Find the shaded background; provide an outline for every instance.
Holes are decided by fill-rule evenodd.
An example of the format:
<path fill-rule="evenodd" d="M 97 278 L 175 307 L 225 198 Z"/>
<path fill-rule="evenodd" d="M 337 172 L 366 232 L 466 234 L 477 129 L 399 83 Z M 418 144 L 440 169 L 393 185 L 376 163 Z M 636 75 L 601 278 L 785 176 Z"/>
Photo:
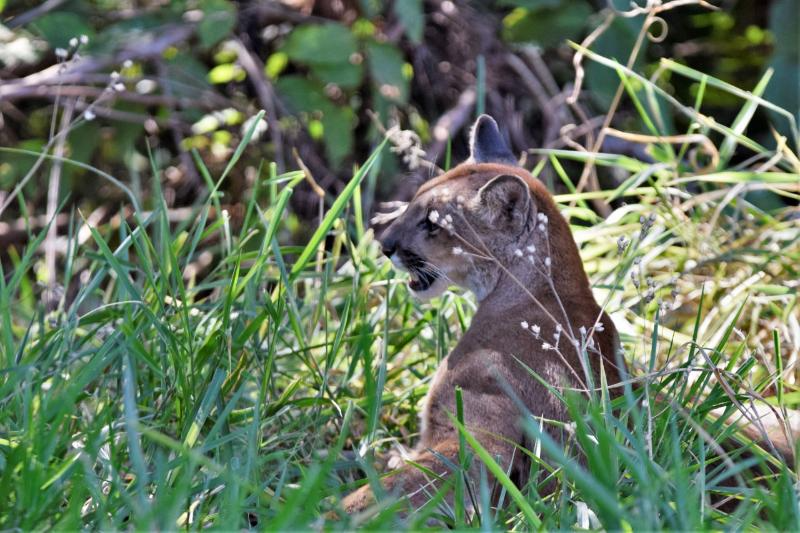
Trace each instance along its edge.
<path fill-rule="evenodd" d="M 41 151 L 68 111 L 74 118 L 94 102 L 88 119 L 68 134 L 64 156 L 97 167 L 130 185 L 146 207 L 152 176 L 147 150 L 154 154 L 169 207 L 189 206 L 208 190 L 190 151 L 194 150 L 218 177 L 252 117 L 260 109 L 267 110 L 267 123 L 223 186 L 223 202 L 235 218 L 251 189 L 263 161 L 275 161 L 278 171 L 298 168 L 301 159 L 321 188 L 334 196 L 383 135 L 381 129 L 397 124 L 416 133 L 429 157 L 444 166 L 450 135 L 453 162 L 466 156 L 464 130 L 480 109 L 497 117 L 515 153 L 534 147 L 568 147 L 571 141 L 587 146 L 586 132 L 596 132 L 620 79 L 612 71 L 586 60 L 586 77 L 577 108 L 564 104 L 576 77 L 567 40 L 580 41 L 614 9 L 630 9 L 629 1 L 525 0 L 474 1 L 293 0 L 249 2 L 177 0 L 169 2 L 50 0 L 43 2 L 0 2 L 0 113 L 0 145 Z M 669 11 L 656 33 L 668 30 L 662 42 L 645 41 L 637 68 L 654 73 L 663 55 L 746 89 L 752 89 L 768 67 L 775 70 L 765 98 L 796 113 L 798 109 L 798 0 L 722 0 L 716 12 L 695 5 Z M 67 210 L 76 206 L 89 213 L 102 206 L 107 218 L 127 202 L 120 190 L 83 169 L 67 165 L 62 170 L 59 198 Z M 21 217 L 45 212 L 49 163 L 44 165 L 23 188 L 24 202 L 14 201 L 0 217 L 6 224 L 0 245 L 24 244 L 28 231 L 10 231 Z M 379 171 L 368 183 L 365 202 L 407 194 L 427 168 L 412 169 L 388 152 Z M 618 16 L 591 48 L 625 63 L 643 19 Z M 35 159 L 29 155 L 0 153 L 0 201 L 26 175 Z M 742 101 L 709 87 L 702 112 L 728 125 L 740 110 Z M 316 216 L 320 198 L 305 184 L 293 196 L 293 208 L 301 223 Z M 767 146 L 774 146 L 769 114 L 758 112 L 747 134 Z M 665 76 L 662 85 L 682 102 L 692 102 L 698 84 Z M 613 119 L 617 129 L 644 131 L 636 114 L 625 101 Z M 688 124 L 681 116 L 667 116 L 667 128 L 683 134 Z M 619 153 L 638 149 L 618 142 L 602 148 Z M 108 78 L 113 71 L 121 73 L 117 83 Z M 523 163 L 530 168 L 537 160 L 533 155 Z M 83 34 L 88 43 L 74 45 Z M 601 185 L 615 176 L 601 176 Z"/>

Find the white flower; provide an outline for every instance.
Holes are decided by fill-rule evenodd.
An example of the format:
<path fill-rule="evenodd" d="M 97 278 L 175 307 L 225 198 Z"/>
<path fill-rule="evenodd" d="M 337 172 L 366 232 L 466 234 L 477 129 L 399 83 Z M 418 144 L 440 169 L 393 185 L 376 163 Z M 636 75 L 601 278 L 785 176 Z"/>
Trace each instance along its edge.
<path fill-rule="evenodd" d="M 428 217 L 431 222 L 435 224 L 438 223 L 440 217 L 438 212 L 437 210 L 433 210 L 429 213 Z"/>
<path fill-rule="evenodd" d="M 547 215 L 546 215 L 543 213 L 538 213 L 537 217 L 539 221 L 543 224 L 547 225 L 549 221 Z"/>
<path fill-rule="evenodd" d="M 444 218 L 444 220 L 447 222 L 445 223 L 451 224 L 453 220 L 451 215 L 449 214 L 447 214 Z"/>
<path fill-rule="evenodd" d="M 85 120 L 90 121 L 94 120 L 96 117 L 95 113 L 90 109 L 88 109 L 84 111 L 83 116 Z"/>
<path fill-rule="evenodd" d="M 538 337 L 540 334 L 541 329 L 539 325 L 533 324 L 535 325 L 531 325 L 530 329 L 535 336 Z"/>
<path fill-rule="evenodd" d="M 535 253 L 536 249 L 537 248 L 533 245 L 528 245 L 526 248 L 527 252 L 532 253 L 530 254 Z"/>
<path fill-rule="evenodd" d="M 124 61 L 122 65 L 125 69 L 131 68 L 133 65 L 133 64 L 132 60 L 128 59 Z"/>
<path fill-rule="evenodd" d="M 545 341 L 542 345 L 542 349 L 546 351 L 553 350 L 554 348 L 552 345 L 546 342 Z"/>
<path fill-rule="evenodd" d="M 556 333 L 561 333 L 561 332 L 563 329 L 562 325 L 559 323 L 557 324 L 556 325 Z"/>
<path fill-rule="evenodd" d="M 110 79 L 113 81 L 115 81 L 119 79 L 120 75 L 117 71 L 112 71 L 110 74 Z"/>
<path fill-rule="evenodd" d="M 452 251 L 454 255 L 461 255 L 464 253 L 462 248 L 458 246 L 457 246 L 453 248 Z"/>
<path fill-rule="evenodd" d="M 84 34 L 82 35 L 81 35 L 79 39 L 81 44 L 84 45 L 88 44 L 89 40 L 88 36 Z"/>
<path fill-rule="evenodd" d="M 78 46 L 78 39 L 75 37 L 74 37 L 69 40 L 69 45 L 74 48 Z"/>
<path fill-rule="evenodd" d="M 579 329 L 579 331 L 582 337 L 585 337 L 587 333 L 586 327 L 585 326 L 581 326 Z"/>
<path fill-rule="evenodd" d="M 518 257 L 522 257 L 523 255 L 523 253 L 521 249 L 515 249 L 514 251 L 514 255 Z"/>
<path fill-rule="evenodd" d="M 598 322 L 595 326 L 594 330 L 598 332 L 602 332 L 604 331 L 604 327 L 602 322 Z"/>
<path fill-rule="evenodd" d="M 526 321 L 522 321 L 521 320 L 520 325 L 522 328 L 527 330 L 529 326 L 528 322 Z"/>
<path fill-rule="evenodd" d="M 67 57 L 68 53 L 66 49 L 60 48 L 56 48 L 55 50 L 55 54 L 57 58 L 61 58 L 62 59 Z"/>
<path fill-rule="evenodd" d="M 113 85 L 113 89 L 117 92 L 124 92 L 126 89 L 125 85 L 123 83 L 119 82 Z"/>
<path fill-rule="evenodd" d="M 545 265 L 549 268 L 551 265 L 551 259 L 548 255 L 548 257 L 546 257 L 544 261 Z"/>

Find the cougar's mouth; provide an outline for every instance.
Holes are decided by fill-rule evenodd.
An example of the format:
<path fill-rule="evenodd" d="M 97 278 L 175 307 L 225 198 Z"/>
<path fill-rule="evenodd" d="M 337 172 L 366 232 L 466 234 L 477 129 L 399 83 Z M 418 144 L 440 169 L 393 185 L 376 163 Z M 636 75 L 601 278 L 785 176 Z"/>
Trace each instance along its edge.
<path fill-rule="evenodd" d="M 436 280 L 437 276 L 431 272 L 418 270 L 412 267 L 408 269 L 410 280 L 408 285 L 411 290 L 415 292 L 423 292 L 430 288 Z"/>
<path fill-rule="evenodd" d="M 409 288 L 413 291 L 418 293 L 426 291 L 435 283 L 439 276 L 428 266 L 423 258 L 411 252 L 404 251 L 402 254 L 395 253 L 390 258 L 395 267 L 408 273 L 410 278 L 408 284 Z"/>

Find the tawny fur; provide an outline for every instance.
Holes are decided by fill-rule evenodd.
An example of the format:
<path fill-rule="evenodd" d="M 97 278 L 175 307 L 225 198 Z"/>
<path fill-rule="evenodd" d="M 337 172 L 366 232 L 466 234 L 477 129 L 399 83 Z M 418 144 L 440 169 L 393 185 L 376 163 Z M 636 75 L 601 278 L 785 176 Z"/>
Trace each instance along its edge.
<path fill-rule="evenodd" d="M 601 366 L 609 385 L 619 382 L 616 329 L 595 299 L 570 230 L 546 188 L 522 168 L 501 164 L 468 162 L 422 185 L 402 215 L 384 232 L 381 241 L 387 254 L 400 266 L 420 257 L 443 274 L 422 297 L 435 295 L 452 283 L 471 290 L 478 296 L 479 305 L 468 330 L 437 370 L 425 400 L 420 441 L 415 449 L 413 461 L 442 476 L 450 471 L 440 457 L 457 463 L 458 435 L 448 414 L 456 412 L 454 390 L 461 386 L 466 426 L 488 451 L 507 467 L 518 484 L 524 484 L 529 465 L 515 445 L 532 448 L 518 422 L 523 414 L 503 387 L 510 387 L 532 415 L 565 422 L 570 421 L 564 405 L 524 367 L 529 367 L 557 389 L 584 387 L 585 373 L 567 332 L 570 328 L 580 340 L 580 327 L 590 330 L 599 320 L 604 328 L 592 334 L 598 350 L 589 353 L 595 383 L 599 385 Z M 404 466 L 399 472 L 383 480 L 385 491 L 407 499 L 417 509 L 435 492 L 436 484 L 414 466 Z M 372 489 L 367 485 L 347 496 L 342 503 L 347 512 L 357 512 L 375 502 Z M 442 220 L 450 214 L 454 232 L 443 229 L 431 235 L 420 226 L 433 209 Z M 564 327 L 560 342 L 560 353 L 542 348 L 545 341 L 552 344 L 556 326 L 554 319 Z M 494 258 L 490 260 L 472 255 L 466 241 L 479 249 L 485 246 Z M 533 245 L 538 268 L 516 251 Z M 520 326 L 523 321 L 541 328 L 540 339 Z M 550 255 L 551 275 L 542 272 L 545 256 Z M 539 230 L 540 214 L 547 216 L 546 233 Z M 565 437 L 551 427 L 548 431 L 559 441 Z M 466 253 L 454 254 L 456 246 Z"/>

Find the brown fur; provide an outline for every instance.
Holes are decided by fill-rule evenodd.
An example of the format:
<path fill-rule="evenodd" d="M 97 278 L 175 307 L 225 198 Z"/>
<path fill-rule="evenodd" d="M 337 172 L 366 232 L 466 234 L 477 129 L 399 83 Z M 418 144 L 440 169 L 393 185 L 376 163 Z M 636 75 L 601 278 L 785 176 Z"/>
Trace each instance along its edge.
<path fill-rule="evenodd" d="M 531 447 L 517 421 L 522 414 L 503 386 L 510 387 L 532 415 L 560 421 L 570 421 L 564 405 L 520 364 L 519 360 L 556 388 L 581 387 L 575 374 L 585 381 L 583 370 L 575 348 L 568 342 L 570 326 L 580 341 L 579 328 L 591 329 L 599 317 L 605 329 L 592 334 L 599 351 L 589 351 L 595 384 L 599 383 L 601 365 L 609 384 L 618 383 L 617 334 L 613 324 L 595 300 L 570 229 L 545 186 L 520 167 L 490 163 L 465 163 L 421 186 L 405 212 L 384 233 L 381 240 L 385 250 L 397 265 L 407 267 L 420 257 L 449 278 L 449 282 L 475 291 L 480 303 L 467 332 L 437 370 L 426 398 L 422 416 L 422 435 L 412 460 L 443 476 L 449 472 L 439 456 L 457 463 L 458 435 L 448 414 L 456 412 L 454 389 L 462 387 L 465 421 L 470 432 L 506 467 L 511 466 L 512 478 L 524 484 L 529 465 L 514 445 Z M 420 507 L 436 489 L 424 473 L 410 464 L 383 481 L 386 491 L 407 497 L 413 507 Z M 360 511 L 375 501 L 370 486 L 365 486 L 343 499 L 346 512 Z M 442 217 L 451 214 L 454 231 L 438 230 L 434 235 L 420 227 L 432 208 Z M 552 288 L 541 271 L 548 242 L 537 226 L 537 215 L 545 214 L 550 222 L 546 226 L 552 264 Z M 453 247 L 470 248 L 464 241 L 488 248 L 495 260 L 453 253 Z M 554 351 L 543 349 L 543 342 L 552 343 L 556 325 L 553 317 L 565 327 L 559 345 L 563 358 Z M 539 271 L 527 259 L 515 256 L 515 250 L 535 245 Z M 420 296 L 432 296 L 447 288 L 448 282 L 441 277 Z M 520 327 L 522 321 L 541 326 L 541 339 Z M 563 438 L 559 431 L 549 430 L 556 439 Z"/>

